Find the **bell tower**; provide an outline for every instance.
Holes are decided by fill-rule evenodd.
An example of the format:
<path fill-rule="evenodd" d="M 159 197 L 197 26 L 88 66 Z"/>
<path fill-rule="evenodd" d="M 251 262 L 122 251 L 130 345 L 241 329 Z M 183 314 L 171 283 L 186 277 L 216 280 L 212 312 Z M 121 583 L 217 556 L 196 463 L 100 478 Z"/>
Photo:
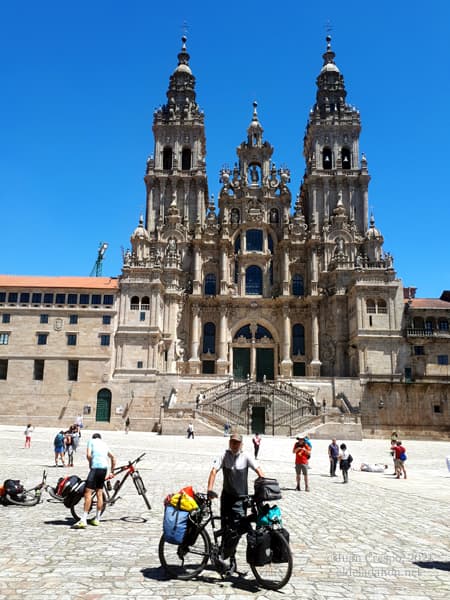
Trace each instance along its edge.
<path fill-rule="evenodd" d="M 166 104 L 155 110 L 153 122 L 154 146 L 154 154 L 148 158 L 145 179 L 147 194 L 146 227 L 150 234 L 167 223 L 168 215 L 176 210 L 182 223 L 188 230 L 192 230 L 196 224 L 203 225 L 208 205 L 208 191 L 205 162 L 206 148 L 204 124 L 204 115 L 196 102 L 195 79 L 189 65 L 189 55 L 186 48 L 187 37 L 182 36 L 182 49 L 178 55 L 178 65 L 170 78 Z"/>

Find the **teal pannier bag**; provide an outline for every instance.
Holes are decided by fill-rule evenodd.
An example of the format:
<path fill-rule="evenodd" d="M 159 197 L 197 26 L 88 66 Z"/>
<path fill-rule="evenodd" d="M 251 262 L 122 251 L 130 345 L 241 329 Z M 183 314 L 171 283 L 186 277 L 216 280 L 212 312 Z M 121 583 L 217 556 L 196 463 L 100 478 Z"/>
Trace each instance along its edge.
<path fill-rule="evenodd" d="M 257 527 L 268 526 L 272 525 L 276 523 L 277 524 L 282 525 L 282 519 L 281 512 L 280 508 L 276 505 L 270 507 L 267 504 L 263 509 L 264 514 L 260 514 L 257 519 L 256 523 Z"/>

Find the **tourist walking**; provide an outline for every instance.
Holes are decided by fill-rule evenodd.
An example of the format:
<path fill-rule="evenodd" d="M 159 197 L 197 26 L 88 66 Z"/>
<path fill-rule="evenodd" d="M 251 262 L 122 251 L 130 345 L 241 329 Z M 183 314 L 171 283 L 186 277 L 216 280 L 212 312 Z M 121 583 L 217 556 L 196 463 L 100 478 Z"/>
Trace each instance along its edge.
<path fill-rule="evenodd" d="M 337 477 L 336 472 L 339 454 L 339 446 L 338 446 L 335 438 L 334 437 L 328 447 L 328 453 L 330 465 L 330 477 Z"/>
<path fill-rule="evenodd" d="M 194 439 L 194 426 L 192 422 L 190 422 L 187 429 L 187 439 L 191 439 L 190 438 Z"/>
<path fill-rule="evenodd" d="M 259 433 L 255 433 L 255 434 L 252 440 L 253 445 L 254 449 L 254 458 L 257 459 L 259 453 L 261 441 L 261 437 L 260 437 Z"/>
<path fill-rule="evenodd" d="M 128 434 L 130 427 L 130 419 L 127 415 L 127 417 L 125 421 L 125 434 Z"/>
<path fill-rule="evenodd" d="M 59 459 L 64 467 L 65 465 L 64 455 L 65 445 L 64 447 L 65 441 L 65 434 L 62 430 L 54 437 L 54 442 L 55 466 L 58 466 Z"/>
<path fill-rule="evenodd" d="M 296 491 L 301 491 L 301 474 L 303 474 L 305 489 L 306 493 L 310 491 L 308 479 L 308 462 L 311 454 L 311 450 L 303 437 L 296 437 L 297 441 L 294 445 L 293 452 L 295 455 L 296 486 Z"/>
<path fill-rule="evenodd" d="M 351 456 L 347 448 L 346 444 L 342 443 L 340 446 L 340 452 L 338 458 L 343 478 L 343 484 L 348 483 L 348 472 L 350 469 L 352 459 L 349 457 Z"/>
<path fill-rule="evenodd" d="M 67 466 L 72 467 L 73 467 L 73 452 L 74 454 L 73 439 L 72 434 L 70 428 L 65 434 L 65 438 L 64 442 L 65 448 L 65 453 L 67 457 Z"/>
<path fill-rule="evenodd" d="M 72 444 L 74 452 L 76 452 L 79 445 L 80 440 L 81 436 L 81 432 L 79 427 L 77 424 L 73 424 L 70 428 L 69 430 L 71 434 L 72 438 Z"/>
<path fill-rule="evenodd" d="M 113 472 L 115 465 L 115 458 L 104 441 L 99 433 L 94 433 L 92 437 L 88 442 L 87 447 L 86 457 L 89 463 L 90 470 L 86 481 L 84 497 L 84 510 L 82 518 L 71 527 L 75 529 L 85 529 L 87 526 L 87 519 L 91 506 L 93 492 L 95 489 L 97 499 L 96 512 L 96 516 L 88 522 L 92 525 L 97 526 L 100 524 L 100 517 L 102 512 L 104 500 L 103 497 L 103 487 L 106 477 L 108 465 L 108 459 L 110 460 L 111 472 Z"/>
<path fill-rule="evenodd" d="M 25 431 L 24 430 L 25 440 L 25 448 L 30 448 L 31 446 L 31 435 L 34 430 L 34 428 L 31 423 L 27 425 Z"/>
<path fill-rule="evenodd" d="M 405 466 L 405 462 L 407 458 L 406 454 L 406 450 L 399 439 L 394 447 L 395 461 L 395 470 L 396 478 L 399 479 L 403 475 L 404 479 L 408 478 L 407 477 Z"/>

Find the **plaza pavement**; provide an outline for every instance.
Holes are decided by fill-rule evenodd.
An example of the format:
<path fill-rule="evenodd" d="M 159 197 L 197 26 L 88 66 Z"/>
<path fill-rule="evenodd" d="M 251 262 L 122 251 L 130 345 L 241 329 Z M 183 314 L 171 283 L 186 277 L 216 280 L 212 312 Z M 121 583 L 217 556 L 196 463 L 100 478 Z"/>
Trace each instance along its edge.
<path fill-rule="evenodd" d="M 149 512 L 129 481 L 116 505 L 105 512 L 101 526 L 79 531 L 70 528 L 73 521 L 67 508 L 46 496 L 40 506 L 25 508 L 0 505 L 0 599 L 17 600 L 116 600 L 146 598 L 169 600 L 188 597 L 194 600 L 218 599 L 279 598 L 370 600 L 417 600 L 450 598 L 450 477 L 444 459 L 450 453 L 450 442 L 430 442 L 406 440 L 408 480 L 396 480 L 391 475 L 351 471 L 349 485 L 343 485 L 340 478 L 328 477 L 327 440 L 314 440 L 310 472 L 310 493 L 296 492 L 292 450 L 294 439 L 263 436 L 259 461 L 266 475 L 277 477 L 283 489 L 283 499 L 277 502 L 281 508 L 285 527 L 290 531 L 294 562 L 293 577 L 279 593 L 259 589 L 245 563 L 245 540 L 241 541 L 238 552 L 238 567 L 249 574 L 222 581 L 217 573 L 209 568 L 194 581 L 182 582 L 168 579 L 160 567 L 157 548 L 161 533 L 164 496 L 186 485 L 205 492 L 207 478 L 214 456 L 226 447 L 228 441 L 222 437 L 198 437 L 193 440 L 138 432 L 106 431 L 101 433 L 121 464 L 143 452 L 147 453 L 140 469 L 153 508 Z M 43 468 L 48 469 L 48 482 L 52 484 L 65 472 L 86 476 L 85 444 L 92 432 L 84 431 L 73 469 L 55 468 L 53 464 L 52 443 L 56 430 L 41 428 L 33 433 L 31 450 L 24 449 L 24 427 L 0 426 L 0 481 L 9 478 L 20 479 L 29 487 L 40 481 Z M 356 468 L 362 462 L 386 462 L 393 473 L 388 440 L 365 440 L 348 444 Z M 250 438 L 246 435 L 245 446 L 250 450 Z M 219 492 L 221 480 L 219 475 L 216 485 Z"/>

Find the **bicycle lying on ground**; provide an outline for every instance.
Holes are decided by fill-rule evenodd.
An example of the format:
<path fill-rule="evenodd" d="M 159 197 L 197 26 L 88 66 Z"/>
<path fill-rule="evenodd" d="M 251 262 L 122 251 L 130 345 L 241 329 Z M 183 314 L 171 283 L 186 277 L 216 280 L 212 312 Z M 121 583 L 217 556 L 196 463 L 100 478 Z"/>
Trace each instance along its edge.
<path fill-rule="evenodd" d="M 215 522 L 220 520 L 220 516 L 213 514 L 211 498 L 204 494 L 196 494 L 195 498 L 199 505 L 199 509 L 190 513 L 188 531 L 182 543 L 178 545 L 167 543 L 163 533 L 159 545 L 159 556 L 161 564 L 169 575 L 180 580 L 189 580 L 199 575 L 210 561 L 223 578 L 226 574 L 223 569 L 223 561 L 220 557 L 221 553 L 220 539 L 222 535 L 222 530 L 216 528 Z M 280 524 L 274 523 L 253 529 L 252 522 L 257 520 L 263 513 L 263 506 L 261 502 L 256 502 L 253 496 L 247 496 L 247 504 L 251 509 L 251 514 L 243 520 L 248 532 L 258 532 L 263 535 L 266 533 L 270 534 L 272 547 L 277 549 L 277 557 L 274 552 L 265 564 L 252 564 L 257 562 L 250 559 L 249 563 L 256 580 L 261 587 L 273 590 L 278 590 L 287 584 L 292 574 L 293 561 L 291 549 L 288 542 L 282 533 Z M 206 527 L 210 524 L 213 536 L 212 541 Z"/>
<path fill-rule="evenodd" d="M 47 473 L 44 469 L 41 482 L 32 488 L 28 489 L 24 489 L 23 485 L 17 480 L 6 480 L 3 486 L 0 486 L 0 502 L 5 505 L 11 504 L 12 505 L 26 507 L 37 505 L 42 500 L 42 491 L 47 488 L 46 483 Z"/>
<path fill-rule="evenodd" d="M 103 490 L 103 506 L 102 515 L 107 506 L 113 506 L 120 496 L 118 495 L 128 477 L 131 477 L 138 493 L 143 499 L 148 509 L 151 510 L 151 506 L 146 494 L 147 491 L 139 471 L 134 467 L 145 455 L 145 452 L 133 461 L 130 461 L 125 465 L 115 468 L 105 483 Z M 84 510 L 84 499 L 82 496 L 79 502 L 70 507 L 72 515 L 77 521 L 80 520 Z M 95 490 L 92 495 L 91 509 L 88 515 L 89 519 L 95 517 L 97 501 Z M 116 481 L 114 485 L 111 485 L 111 479 L 121 474 L 124 473 L 122 479 Z"/>

